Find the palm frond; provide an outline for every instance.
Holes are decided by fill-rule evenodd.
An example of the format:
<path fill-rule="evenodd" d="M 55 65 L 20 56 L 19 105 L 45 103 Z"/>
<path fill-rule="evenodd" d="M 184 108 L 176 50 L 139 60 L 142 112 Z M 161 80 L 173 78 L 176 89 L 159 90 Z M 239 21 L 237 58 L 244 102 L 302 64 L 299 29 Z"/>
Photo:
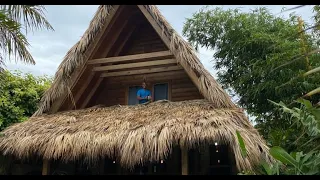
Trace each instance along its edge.
<path fill-rule="evenodd" d="M 25 25 L 26 34 L 30 28 L 31 32 L 32 31 L 36 29 L 41 29 L 43 28 L 49 30 L 54 30 L 52 26 L 50 24 L 46 19 L 44 14 L 45 8 L 44 6 L 38 5 L 1 5 L 0 8 L 2 10 L 4 10 L 8 11 L 8 15 L 12 20 Z"/>
<path fill-rule="evenodd" d="M 33 58 L 29 52 L 27 48 L 29 44 L 25 36 L 21 33 L 20 29 L 21 25 L 17 22 L 8 17 L 6 13 L 3 12 L 5 11 L 0 11 L 0 49 L 6 54 L 7 54 L 9 58 L 12 54 L 17 62 L 18 58 L 19 59 L 27 63 L 35 64 L 35 62 Z M 3 56 L 1 56 L 1 61 L 3 64 Z"/>

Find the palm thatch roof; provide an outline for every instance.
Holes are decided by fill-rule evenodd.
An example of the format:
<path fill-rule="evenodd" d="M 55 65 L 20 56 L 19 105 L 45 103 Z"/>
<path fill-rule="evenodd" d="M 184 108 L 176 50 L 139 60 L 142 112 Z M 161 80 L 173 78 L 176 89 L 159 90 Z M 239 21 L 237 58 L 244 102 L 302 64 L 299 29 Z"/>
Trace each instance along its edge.
<path fill-rule="evenodd" d="M 161 14 L 156 6 L 148 5 L 143 6 L 162 30 L 161 38 L 169 41 L 169 48 L 177 60 L 187 71 L 195 74 L 195 82 L 200 92 L 206 100 L 199 100 L 179 102 L 157 102 L 146 105 L 126 106 L 117 106 L 101 108 L 92 108 L 49 114 L 45 114 L 50 110 L 52 103 L 62 96 L 70 94 L 72 86 L 71 77 L 80 67 L 86 63 L 89 57 L 87 52 L 91 45 L 102 34 L 102 25 L 108 21 L 109 15 L 115 8 L 111 5 L 101 5 L 83 36 L 69 51 L 58 68 L 53 84 L 46 92 L 41 100 L 38 111 L 27 121 L 9 127 L 2 132 L 4 136 L 0 136 L 0 150 L 4 155 L 12 154 L 21 158 L 30 157 L 35 154 L 47 159 L 61 159 L 67 161 L 82 158 L 90 162 L 106 156 L 119 158 L 120 162 L 123 166 L 131 167 L 136 164 L 144 161 L 155 160 L 166 157 L 171 150 L 173 145 L 178 144 L 186 146 L 190 148 L 202 142 L 217 142 L 230 145 L 234 153 L 238 169 L 252 169 L 262 158 L 269 162 L 268 148 L 262 138 L 250 123 L 243 112 L 233 103 L 228 95 L 204 67 L 196 55 L 194 50 L 170 25 Z M 248 155 L 246 159 L 242 158 L 236 135 L 237 129 L 241 134 L 247 147 Z"/>
<path fill-rule="evenodd" d="M 171 152 L 173 145 L 178 145 L 191 148 L 202 143 L 209 143 L 218 142 L 222 144 L 230 145 L 236 160 L 236 164 L 239 169 L 250 169 L 262 160 L 268 157 L 268 148 L 256 130 L 252 127 L 248 121 L 243 121 L 245 118 L 242 110 L 238 108 L 223 108 L 217 109 L 214 104 L 206 100 L 192 100 L 179 102 L 159 101 L 145 105 L 125 106 L 117 106 L 97 108 L 89 108 L 81 110 L 76 110 L 47 115 L 35 116 L 24 122 L 13 125 L 2 132 L 3 136 L 0 139 L 0 150 L 5 154 L 12 154 L 22 159 L 34 155 L 38 155 L 46 159 L 61 159 L 65 161 L 72 161 L 84 157 L 87 162 L 96 161 L 102 157 L 118 158 L 121 164 L 125 167 L 132 167 L 137 164 L 143 162 L 163 159 Z M 240 131 L 246 145 L 248 152 L 248 158 L 244 159 L 241 154 L 235 131 Z M 264 158 L 260 155 L 266 155 Z"/>
<path fill-rule="evenodd" d="M 180 64 L 184 64 L 189 68 L 184 70 L 193 72 L 198 76 L 197 79 L 200 93 L 208 100 L 212 102 L 217 108 L 235 108 L 235 106 L 228 95 L 215 80 L 209 72 L 204 67 L 196 55 L 193 47 L 180 36 L 172 27 L 161 14 L 157 7 L 153 5 L 144 5 L 143 7 L 147 10 L 162 30 L 161 37 L 169 40 L 170 44 L 169 48 Z M 64 58 L 57 71 L 52 86 L 47 90 L 42 99 L 38 111 L 33 115 L 39 115 L 49 110 L 53 101 L 54 101 L 59 97 L 66 93 L 70 93 L 71 86 L 70 77 L 79 67 L 85 63 L 88 57 L 87 51 L 96 39 L 99 33 L 102 33 L 102 25 L 108 21 L 109 15 L 114 9 L 112 5 L 100 5 L 88 28 L 82 37 L 68 52 Z"/>

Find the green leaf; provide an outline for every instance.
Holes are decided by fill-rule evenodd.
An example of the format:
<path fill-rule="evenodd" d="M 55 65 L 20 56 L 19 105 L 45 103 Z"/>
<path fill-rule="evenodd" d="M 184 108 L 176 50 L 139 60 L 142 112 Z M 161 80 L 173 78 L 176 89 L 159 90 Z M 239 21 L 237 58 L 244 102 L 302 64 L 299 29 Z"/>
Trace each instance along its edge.
<path fill-rule="evenodd" d="M 269 150 L 271 155 L 276 159 L 283 163 L 283 164 L 290 165 L 296 167 L 298 167 L 298 162 L 291 156 L 282 148 L 277 146 L 273 147 Z"/>
<path fill-rule="evenodd" d="M 237 130 L 236 132 L 237 136 L 241 151 L 243 157 L 246 158 L 247 154 L 247 153 L 244 141 L 243 140 L 242 136 L 241 136 L 239 131 Z"/>
<path fill-rule="evenodd" d="M 301 98 L 300 97 L 297 101 L 302 104 L 306 106 L 308 108 L 312 108 L 313 107 L 311 102 L 305 99 Z"/>
<path fill-rule="evenodd" d="M 264 169 L 268 176 L 269 175 L 273 175 L 273 172 L 269 165 L 270 164 L 265 163 L 267 162 L 262 162 L 262 165 Z"/>
<path fill-rule="evenodd" d="M 301 163 L 305 163 L 307 160 L 308 162 L 308 160 L 314 153 L 314 151 L 310 151 L 312 152 L 307 153 L 302 160 Z"/>

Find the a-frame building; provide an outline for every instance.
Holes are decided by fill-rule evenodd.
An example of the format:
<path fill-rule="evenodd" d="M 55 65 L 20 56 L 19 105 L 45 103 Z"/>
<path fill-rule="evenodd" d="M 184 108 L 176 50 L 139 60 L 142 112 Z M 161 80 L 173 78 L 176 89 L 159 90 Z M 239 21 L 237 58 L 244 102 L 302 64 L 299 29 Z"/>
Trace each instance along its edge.
<path fill-rule="evenodd" d="M 251 170 L 262 159 L 269 161 L 268 148 L 258 133 L 251 125 L 241 109 L 235 105 L 227 94 L 204 67 L 195 54 L 193 49 L 170 25 L 155 6 L 147 5 L 101 5 L 98 9 L 88 28 L 80 40 L 70 49 L 59 67 L 52 85 L 42 99 L 38 110 L 30 120 L 11 126 L 3 132 L 4 136 L 0 140 L 0 150 L 7 156 L 11 156 L 15 159 L 38 157 L 42 158 L 43 174 L 52 174 L 54 161 L 74 163 L 85 162 L 102 162 L 100 174 L 117 173 L 124 173 L 119 168 L 129 167 L 136 168 L 146 164 L 149 168 L 147 172 L 152 173 L 151 163 L 166 164 L 167 168 L 162 168 L 161 173 L 206 174 L 221 172 L 234 173 L 238 170 L 246 169 Z M 137 105 L 136 93 L 143 80 L 147 82 L 147 87 L 151 91 L 154 102 L 143 105 Z M 236 131 L 241 132 L 250 155 L 246 159 L 242 157 L 236 135 Z M 112 164 L 119 164 L 118 169 L 111 172 Z M 225 151 L 225 155 L 218 155 L 220 151 Z"/>

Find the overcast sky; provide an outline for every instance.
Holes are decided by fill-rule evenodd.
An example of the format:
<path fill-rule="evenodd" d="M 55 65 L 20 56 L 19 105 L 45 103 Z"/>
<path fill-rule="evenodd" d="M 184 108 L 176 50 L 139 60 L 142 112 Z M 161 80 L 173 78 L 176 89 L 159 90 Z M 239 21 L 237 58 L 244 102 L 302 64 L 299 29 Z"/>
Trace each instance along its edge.
<path fill-rule="evenodd" d="M 46 17 L 56 31 L 37 31 L 32 34 L 28 34 L 27 37 L 31 46 L 30 51 L 36 61 L 36 65 L 26 65 L 20 62 L 17 63 L 6 61 L 6 68 L 10 70 L 20 70 L 23 72 L 29 72 L 35 75 L 45 75 L 53 76 L 59 64 L 61 63 L 62 59 L 68 50 L 80 39 L 84 32 L 88 27 L 89 23 L 98 7 L 97 5 L 51 5 L 46 7 L 47 12 Z M 203 6 L 201 5 L 160 5 L 159 8 L 164 16 L 178 33 L 182 34 L 182 30 L 185 19 L 190 17 Z M 207 69 L 215 76 L 215 71 L 213 70 L 211 60 L 212 60 L 213 52 L 205 49 L 199 49 L 199 58 Z M 296 10 L 296 14 L 301 15 L 304 20 L 309 21 L 313 15 L 312 10 L 312 6 L 307 6 Z M 290 8 L 296 6 L 287 6 L 273 5 L 271 6 L 265 6 L 271 10 L 271 12 L 280 16 L 288 17 L 288 14 L 293 11 L 279 14 L 283 7 Z M 224 6 L 219 6 L 225 9 L 233 8 L 241 8 L 242 11 L 247 12 L 258 6 L 240 5 L 226 5 Z"/>

